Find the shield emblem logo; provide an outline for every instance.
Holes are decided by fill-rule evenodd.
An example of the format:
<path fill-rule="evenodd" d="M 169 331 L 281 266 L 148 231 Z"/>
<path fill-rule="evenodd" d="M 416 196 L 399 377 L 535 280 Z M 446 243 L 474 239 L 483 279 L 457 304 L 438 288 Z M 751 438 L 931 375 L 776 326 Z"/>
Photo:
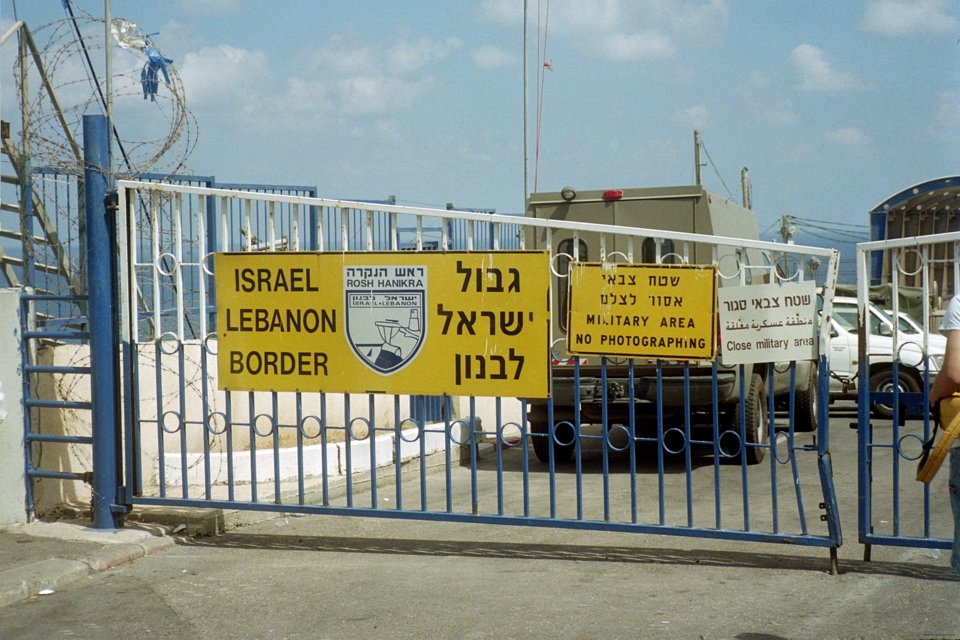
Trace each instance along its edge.
<path fill-rule="evenodd" d="M 369 368 L 382 375 L 390 375 L 409 365 L 418 356 L 426 336 L 425 319 L 427 275 L 426 266 L 389 265 L 385 266 L 344 266 L 344 302 L 347 340 L 354 354 Z"/>

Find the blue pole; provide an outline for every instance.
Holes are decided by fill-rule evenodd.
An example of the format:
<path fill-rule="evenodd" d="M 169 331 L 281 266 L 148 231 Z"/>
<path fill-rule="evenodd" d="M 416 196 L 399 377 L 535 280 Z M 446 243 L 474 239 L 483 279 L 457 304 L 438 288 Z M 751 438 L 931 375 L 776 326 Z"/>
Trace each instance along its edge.
<path fill-rule="evenodd" d="M 87 280 L 89 296 L 88 318 L 90 330 L 93 472 L 93 519 L 95 529 L 114 529 L 118 527 L 120 509 L 115 510 L 119 485 L 118 458 L 119 429 L 117 383 L 117 309 L 114 281 L 116 277 L 115 214 L 106 208 L 104 202 L 108 189 L 109 143 L 109 126 L 107 118 L 101 115 L 84 115 L 83 122 L 84 163 L 84 199 L 87 239 Z"/>

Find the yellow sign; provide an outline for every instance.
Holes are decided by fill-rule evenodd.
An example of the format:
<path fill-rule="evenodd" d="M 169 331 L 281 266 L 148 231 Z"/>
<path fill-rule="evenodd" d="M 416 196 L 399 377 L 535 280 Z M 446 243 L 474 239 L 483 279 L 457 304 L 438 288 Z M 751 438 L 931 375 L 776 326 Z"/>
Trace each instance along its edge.
<path fill-rule="evenodd" d="M 693 266 L 597 263 L 572 263 L 570 275 L 569 314 L 567 349 L 573 355 L 606 355 L 685 360 L 713 360 L 716 350 L 716 268 L 711 266 Z"/>
<path fill-rule="evenodd" d="M 215 255 L 219 388 L 231 390 L 308 391 L 426 395 L 458 395 L 544 398 L 549 396 L 549 258 L 547 252 L 535 251 L 482 252 L 230 253 Z"/>

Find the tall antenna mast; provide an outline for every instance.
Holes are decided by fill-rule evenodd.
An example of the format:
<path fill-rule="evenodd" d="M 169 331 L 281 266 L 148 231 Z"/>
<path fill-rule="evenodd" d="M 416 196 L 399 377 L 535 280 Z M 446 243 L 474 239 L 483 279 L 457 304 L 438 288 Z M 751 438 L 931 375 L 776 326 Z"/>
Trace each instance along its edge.
<path fill-rule="evenodd" d="M 522 76 L 523 86 L 523 154 L 524 176 L 524 207 L 526 207 L 526 200 L 529 194 L 528 167 L 529 162 L 528 153 L 528 48 L 527 40 L 528 0 L 524 0 L 523 7 L 523 54 L 522 58 L 523 70 Z"/>
<path fill-rule="evenodd" d="M 695 151 L 695 184 L 702 187 L 701 168 L 702 167 L 700 154 L 701 146 L 700 131 L 696 130 L 694 131 Z"/>
<path fill-rule="evenodd" d="M 113 156 L 112 149 L 114 136 L 110 135 L 113 130 L 112 58 L 111 7 L 110 0 L 104 0 L 105 44 L 105 77 L 107 133 L 107 187 L 109 191 L 115 187 L 115 181 L 113 169 Z"/>

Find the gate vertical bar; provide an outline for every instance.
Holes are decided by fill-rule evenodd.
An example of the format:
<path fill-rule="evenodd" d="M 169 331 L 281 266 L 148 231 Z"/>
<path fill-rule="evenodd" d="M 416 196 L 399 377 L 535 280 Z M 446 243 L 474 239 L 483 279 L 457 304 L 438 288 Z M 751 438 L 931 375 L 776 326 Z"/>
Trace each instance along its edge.
<path fill-rule="evenodd" d="M 87 251 L 89 300 L 93 455 L 93 516 L 95 529 L 116 529 L 120 523 L 119 512 L 114 512 L 120 480 L 118 460 L 119 432 L 116 347 L 118 343 L 116 308 L 115 212 L 103 204 L 107 192 L 108 138 L 109 124 L 103 115 L 86 115 L 83 119 L 83 132 L 85 167 L 84 176 L 84 199 L 88 238 Z"/>
<path fill-rule="evenodd" d="M 870 422 L 869 388 L 865 381 L 869 379 L 866 317 L 867 283 L 863 275 L 867 273 L 867 250 L 857 245 L 858 299 L 858 390 L 858 519 L 859 539 L 864 541 L 872 532 L 872 450 L 870 446 L 872 439 L 872 426 Z M 871 558 L 871 544 L 864 543 L 864 560 L 868 562 Z"/>

